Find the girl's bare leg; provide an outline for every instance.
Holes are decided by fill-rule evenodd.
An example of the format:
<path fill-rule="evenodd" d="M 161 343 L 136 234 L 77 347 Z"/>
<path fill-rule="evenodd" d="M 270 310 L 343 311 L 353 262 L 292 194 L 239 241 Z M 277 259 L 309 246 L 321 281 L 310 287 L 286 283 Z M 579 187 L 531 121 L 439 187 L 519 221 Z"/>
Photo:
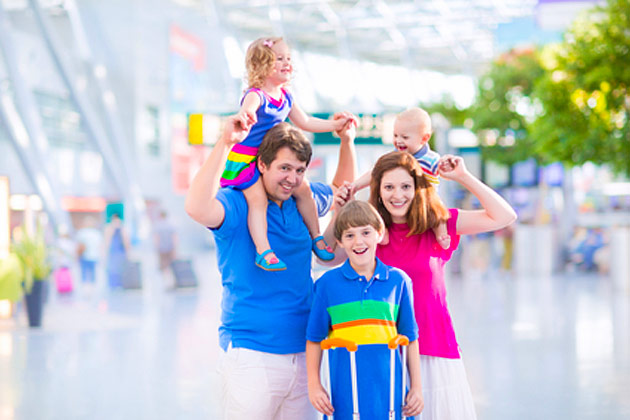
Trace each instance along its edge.
<path fill-rule="evenodd" d="M 253 185 L 243 191 L 245 197 L 248 205 L 248 217 L 247 219 L 249 231 L 257 251 L 259 255 L 271 248 L 267 235 L 267 208 L 268 198 L 260 178 Z M 264 256 L 265 260 L 271 264 L 277 263 L 278 260 L 273 251 Z"/>
<path fill-rule="evenodd" d="M 305 178 L 294 194 L 297 207 L 306 225 L 310 235 L 313 240 L 321 235 L 316 205 L 311 192 L 310 186 L 307 180 Z M 323 250 L 325 249 L 329 252 L 333 252 L 331 248 L 327 246 L 327 245 L 323 239 L 316 242 L 315 245 L 318 249 Z"/>

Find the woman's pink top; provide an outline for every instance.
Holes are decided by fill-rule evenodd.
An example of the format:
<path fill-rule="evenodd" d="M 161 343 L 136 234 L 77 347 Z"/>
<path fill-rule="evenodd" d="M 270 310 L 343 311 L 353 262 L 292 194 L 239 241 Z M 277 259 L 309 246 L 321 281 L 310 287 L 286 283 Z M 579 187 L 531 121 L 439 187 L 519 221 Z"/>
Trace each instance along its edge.
<path fill-rule="evenodd" d="M 454 359 L 461 358 L 446 300 L 446 291 L 444 279 L 444 265 L 450 259 L 453 252 L 459 244 L 459 237 L 456 233 L 457 209 L 450 209 L 450 218 L 447 222 L 447 230 L 451 238 L 450 248 L 445 250 L 437 243 L 433 231 L 429 230 L 419 235 L 406 236 L 409 231 L 407 224 L 393 224 L 389 229 L 389 243 L 385 245 L 379 245 L 376 254 L 385 264 L 399 268 L 406 272 L 412 280 L 413 288 L 414 309 L 419 331 L 419 344 L 420 354 Z"/>

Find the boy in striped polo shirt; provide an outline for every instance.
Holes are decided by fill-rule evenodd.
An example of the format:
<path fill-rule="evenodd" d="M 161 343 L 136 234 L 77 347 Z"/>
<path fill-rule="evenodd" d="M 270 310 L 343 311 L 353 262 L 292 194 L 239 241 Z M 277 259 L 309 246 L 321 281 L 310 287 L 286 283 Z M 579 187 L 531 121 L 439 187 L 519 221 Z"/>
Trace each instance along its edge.
<path fill-rule="evenodd" d="M 375 209 L 367 202 L 351 201 L 340 210 L 335 221 L 334 232 L 337 243 L 348 255 L 348 260 L 341 266 L 325 273 L 315 284 L 315 294 L 307 329 L 306 359 L 308 379 L 309 397 L 314 407 L 322 413 L 339 420 L 352 418 L 351 382 L 348 352 L 344 349 L 335 349 L 330 352 L 332 401 L 322 386 L 320 378 L 320 366 L 322 353 L 319 342 L 327 338 L 342 338 L 357 343 L 357 372 L 359 407 L 362 420 L 379 420 L 387 418 L 389 410 L 390 353 L 387 343 L 399 333 L 409 337 L 408 363 L 410 379 L 403 412 L 407 416 L 419 415 L 423 407 L 419 354 L 417 338 L 418 331 L 413 310 L 411 280 L 403 271 L 383 264 L 375 255 L 377 246 L 384 230 L 384 223 Z M 401 378 L 400 360 L 396 360 L 396 418 L 401 419 Z"/>
<path fill-rule="evenodd" d="M 428 142 L 432 134 L 432 127 L 429 114 L 423 109 L 417 107 L 406 110 L 397 115 L 394 125 L 393 142 L 397 151 L 405 151 L 413 155 L 419 163 L 427 180 L 437 189 L 439 182 L 438 162 L 441 156 L 438 153 L 430 149 Z M 444 249 L 449 249 L 451 239 L 447 232 L 446 223 L 440 223 L 437 227 L 433 229 L 438 244 Z M 371 169 L 352 184 L 352 193 L 369 186 L 371 177 Z M 386 236 L 382 243 L 385 244 L 389 241 Z"/>

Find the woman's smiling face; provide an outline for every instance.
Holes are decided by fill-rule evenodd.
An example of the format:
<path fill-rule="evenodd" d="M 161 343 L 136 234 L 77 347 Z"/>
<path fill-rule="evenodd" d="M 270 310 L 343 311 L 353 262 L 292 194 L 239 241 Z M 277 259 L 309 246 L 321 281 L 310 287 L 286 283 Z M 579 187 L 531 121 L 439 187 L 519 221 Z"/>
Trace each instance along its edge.
<path fill-rule="evenodd" d="M 405 223 L 408 210 L 414 198 L 415 188 L 414 181 L 411 175 L 403 168 L 398 167 L 384 173 L 380 185 L 380 195 L 383 205 L 390 214 L 393 223 Z"/>

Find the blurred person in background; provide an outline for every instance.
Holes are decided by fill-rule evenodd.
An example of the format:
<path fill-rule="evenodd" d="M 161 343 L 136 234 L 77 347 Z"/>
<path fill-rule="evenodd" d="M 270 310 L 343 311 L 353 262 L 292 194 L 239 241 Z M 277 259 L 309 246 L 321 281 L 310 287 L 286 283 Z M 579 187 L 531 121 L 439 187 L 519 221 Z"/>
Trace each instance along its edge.
<path fill-rule="evenodd" d="M 599 250 L 603 248 L 605 244 L 604 239 L 603 232 L 601 228 L 586 229 L 583 237 L 577 240 L 577 244 L 570 252 L 570 260 L 574 267 L 582 271 L 596 271 L 598 268 L 595 257 Z"/>
<path fill-rule="evenodd" d="M 106 269 L 109 288 L 118 288 L 122 287 L 122 278 L 128 259 L 129 253 L 131 249 L 129 237 L 123 225 L 121 217 L 118 213 L 113 213 L 110 221 L 105 228 L 104 235 L 106 258 Z"/>
<path fill-rule="evenodd" d="M 154 226 L 154 242 L 159 258 L 159 268 L 166 285 L 174 286 L 174 279 L 172 275 L 171 266 L 172 262 L 175 261 L 177 244 L 177 236 L 175 228 L 169 220 L 167 212 L 163 210 L 160 210 L 159 217 Z"/>
<path fill-rule="evenodd" d="M 76 266 L 76 251 L 77 247 L 76 242 L 72 239 L 67 231 L 61 231 L 57 240 L 53 251 L 54 271 L 54 278 L 57 290 L 60 293 L 69 293 L 73 291 L 72 274 Z"/>
<path fill-rule="evenodd" d="M 103 235 L 100 230 L 96 227 L 97 223 L 96 219 L 92 216 L 88 216 L 83 221 L 81 229 L 78 230 L 76 235 L 77 249 L 81 272 L 81 283 L 93 285 L 96 280 L 96 269 L 102 250 Z"/>

